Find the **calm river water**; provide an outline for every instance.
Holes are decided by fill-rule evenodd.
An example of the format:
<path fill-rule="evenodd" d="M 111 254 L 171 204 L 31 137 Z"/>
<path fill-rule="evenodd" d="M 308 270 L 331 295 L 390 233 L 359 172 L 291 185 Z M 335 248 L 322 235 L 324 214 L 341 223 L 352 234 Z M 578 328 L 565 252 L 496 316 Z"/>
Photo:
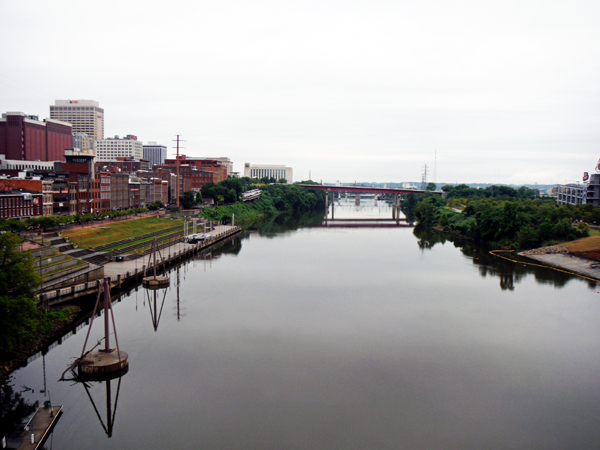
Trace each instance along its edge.
<path fill-rule="evenodd" d="M 160 291 L 156 303 L 141 286 L 114 305 L 120 345 L 130 356 L 130 370 L 119 381 L 83 384 L 57 381 L 72 358 L 80 353 L 87 330 L 85 326 L 15 373 L 10 383 L 16 391 L 33 388 L 21 395 L 29 401 L 45 401 L 44 376 L 52 403 L 64 405 L 63 415 L 46 447 L 60 449 L 386 449 L 600 449 L 600 287 L 579 278 L 504 262 L 469 244 L 462 246 L 404 227 L 382 228 L 295 227 L 294 221 L 282 216 L 276 221 L 250 231 L 207 257 L 190 261 L 170 273 L 172 281 L 163 303 Z M 348 202 L 336 209 L 336 217 L 392 217 L 389 207 L 366 200 L 360 208 Z M 93 343 L 103 334 L 100 320 L 92 327 Z"/>

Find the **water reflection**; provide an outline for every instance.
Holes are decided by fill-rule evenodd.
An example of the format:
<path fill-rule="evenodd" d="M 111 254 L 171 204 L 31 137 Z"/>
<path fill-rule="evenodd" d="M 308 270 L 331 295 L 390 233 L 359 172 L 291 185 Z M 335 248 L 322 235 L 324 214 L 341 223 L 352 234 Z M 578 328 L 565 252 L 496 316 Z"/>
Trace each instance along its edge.
<path fill-rule="evenodd" d="M 417 243 L 418 247 L 422 250 L 429 250 L 433 248 L 436 244 L 444 244 L 447 240 L 446 235 L 432 228 L 428 228 L 421 225 L 417 225 L 414 229 L 413 234 L 418 238 Z"/>
<path fill-rule="evenodd" d="M 134 359 L 129 377 L 121 381 L 56 386 L 56 376 L 49 377 L 50 390 L 69 410 L 54 435 L 61 449 L 76 449 L 82 441 L 94 448 L 215 448 L 378 449 L 495 448 L 531 449 L 596 448 L 600 438 L 597 425 L 600 354 L 598 327 L 600 308 L 586 297 L 586 283 L 573 282 L 559 290 L 540 282 L 537 270 L 497 259 L 473 244 L 423 230 L 389 229 L 317 229 L 290 231 L 299 225 L 287 217 L 268 223 L 271 230 L 279 228 L 285 240 L 264 239 L 250 231 L 222 248 L 205 254 L 171 269 L 171 285 L 163 307 L 175 307 L 181 296 L 187 317 L 178 322 L 173 311 L 165 312 L 158 296 L 150 317 L 159 317 L 161 333 L 150 332 L 147 312 L 136 311 L 133 296 L 119 303 L 119 316 L 128 324 L 120 333 Z M 60 374 L 68 357 L 79 348 L 85 332 L 52 350 L 49 369 Z M 42 358 L 19 372 L 15 385 L 39 386 Z M 540 277 L 558 275 L 540 268 Z"/>
<path fill-rule="evenodd" d="M 21 386 L 22 392 L 16 392 L 10 384 L 6 383 L 0 388 L 0 439 L 5 436 L 9 439 L 16 438 L 23 431 L 18 425 L 26 423 L 28 418 L 36 411 L 39 405 L 39 401 L 31 402 L 27 401 L 23 398 L 22 393 L 33 390 L 25 386 Z"/>
<path fill-rule="evenodd" d="M 570 281 L 579 277 L 563 272 L 554 270 L 548 267 L 541 267 L 527 264 L 525 259 L 513 254 L 510 261 L 494 256 L 482 246 L 462 238 L 446 234 L 431 228 L 416 226 L 413 233 L 417 238 L 417 245 L 422 250 L 432 250 L 435 245 L 450 242 L 466 256 L 471 258 L 473 264 L 477 266 L 481 277 L 494 276 L 499 277 L 499 285 L 502 290 L 514 291 L 517 284 L 521 282 L 527 275 L 533 275 L 537 283 L 550 285 L 557 288 L 563 288 Z M 596 289 L 597 283 L 590 280 L 587 285 L 592 289 Z"/>
<path fill-rule="evenodd" d="M 262 219 L 242 226 L 244 230 L 257 232 L 261 236 L 269 238 L 277 237 L 283 233 L 300 229 L 304 227 L 317 226 L 322 224 L 324 219 L 323 213 L 314 212 L 305 214 L 297 213 L 284 213 Z"/>
<path fill-rule="evenodd" d="M 167 290 L 166 288 L 162 289 L 145 289 L 152 323 L 155 332 L 157 331 L 166 298 Z M 159 307 L 158 301 L 162 294 L 162 300 Z"/>
<path fill-rule="evenodd" d="M 102 427 L 108 438 L 112 437 L 113 433 L 121 385 L 122 375 L 116 378 L 116 393 L 113 400 L 111 383 L 115 382 L 114 378 L 101 381 L 81 381 L 74 384 L 83 386 L 83 387 L 97 417 Z M 105 385 L 105 394 L 103 397 L 101 387 Z M 101 411 L 105 411 L 105 419 L 101 412 Z M 93 396 L 91 393 L 95 391 Z M 95 400 L 94 395 L 97 397 Z"/>

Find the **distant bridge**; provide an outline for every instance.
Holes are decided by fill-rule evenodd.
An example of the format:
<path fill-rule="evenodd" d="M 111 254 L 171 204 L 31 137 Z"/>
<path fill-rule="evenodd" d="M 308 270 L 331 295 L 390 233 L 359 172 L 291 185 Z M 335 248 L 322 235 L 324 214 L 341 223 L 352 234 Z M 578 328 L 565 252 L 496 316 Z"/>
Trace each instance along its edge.
<path fill-rule="evenodd" d="M 409 193 L 422 194 L 427 191 L 422 190 L 393 188 L 379 188 L 375 187 L 354 185 L 350 186 L 337 186 L 324 185 L 300 184 L 299 186 L 303 187 L 335 192 L 349 192 L 368 193 L 401 194 Z M 428 191 L 439 195 L 443 195 L 443 191 Z"/>
<path fill-rule="evenodd" d="M 356 205 L 360 204 L 360 193 L 385 194 L 393 194 L 392 205 L 392 219 L 399 221 L 400 216 L 401 200 L 400 194 L 405 194 L 409 193 L 422 194 L 426 192 L 430 192 L 445 197 L 446 193 L 442 191 L 428 191 L 412 189 L 388 188 L 379 188 L 367 186 L 359 186 L 355 185 L 349 186 L 335 186 L 312 184 L 299 184 L 300 187 L 316 189 L 327 191 L 331 191 L 334 199 L 335 199 L 335 192 L 354 192 L 356 195 Z M 330 196 L 326 196 L 326 210 L 328 211 L 329 207 L 328 202 Z M 334 217 L 334 205 L 332 201 L 332 220 Z"/>

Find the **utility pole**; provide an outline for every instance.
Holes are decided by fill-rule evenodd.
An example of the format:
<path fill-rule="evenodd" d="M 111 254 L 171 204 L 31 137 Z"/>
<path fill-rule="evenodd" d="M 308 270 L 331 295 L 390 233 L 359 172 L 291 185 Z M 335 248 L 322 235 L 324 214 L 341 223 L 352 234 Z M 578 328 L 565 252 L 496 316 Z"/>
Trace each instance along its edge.
<path fill-rule="evenodd" d="M 177 183 L 176 192 L 176 204 L 179 209 L 180 203 L 180 172 L 179 168 L 180 164 L 179 157 L 179 143 L 182 142 L 186 142 L 184 141 L 180 141 L 180 135 L 175 135 L 177 136 L 176 143 L 177 143 L 176 150 L 176 174 L 177 180 L 176 185 Z"/>

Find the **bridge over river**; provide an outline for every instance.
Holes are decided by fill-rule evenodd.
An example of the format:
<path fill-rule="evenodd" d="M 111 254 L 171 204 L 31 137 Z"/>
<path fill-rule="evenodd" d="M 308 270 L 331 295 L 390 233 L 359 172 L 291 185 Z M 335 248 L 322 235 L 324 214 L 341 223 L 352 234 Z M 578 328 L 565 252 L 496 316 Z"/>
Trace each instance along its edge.
<path fill-rule="evenodd" d="M 379 194 L 393 194 L 392 205 L 392 220 L 399 220 L 400 215 L 401 199 L 400 194 L 405 194 L 409 193 L 422 194 L 426 192 L 426 191 L 413 189 L 389 188 L 383 188 L 367 186 L 362 186 L 354 185 L 350 186 L 301 184 L 300 187 L 316 189 L 332 192 L 333 198 L 335 200 L 335 192 L 351 192 L 356 194 L 357 205 L 360 201 L 360 193 Z M 445 197 L 446 193 L 440 190 L 441 191 L 427 191 L 429 192 Z M 332 201 L 332 220 L 334 217 L 334 204 Z M 326 201 L 327 203 L 329 199 L 327 195 Z M 326 208 L 328 211 L 328 204 L 326 203 Z"/>

